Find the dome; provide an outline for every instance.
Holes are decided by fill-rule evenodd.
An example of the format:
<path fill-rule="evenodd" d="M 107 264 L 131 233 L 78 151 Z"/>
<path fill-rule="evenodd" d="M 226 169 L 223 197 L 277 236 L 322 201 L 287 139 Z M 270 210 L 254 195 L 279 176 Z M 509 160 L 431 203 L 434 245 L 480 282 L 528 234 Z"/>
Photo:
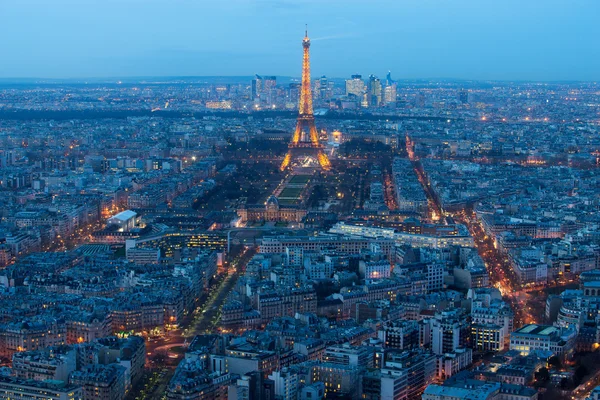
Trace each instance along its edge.
<path fill-rule="evenodd" d="M 265 204 L 267 210 L 278 210 L 279 208 L 279 203 L 277 197 L 273 195 L 271 195 L 267 200 Z"/>

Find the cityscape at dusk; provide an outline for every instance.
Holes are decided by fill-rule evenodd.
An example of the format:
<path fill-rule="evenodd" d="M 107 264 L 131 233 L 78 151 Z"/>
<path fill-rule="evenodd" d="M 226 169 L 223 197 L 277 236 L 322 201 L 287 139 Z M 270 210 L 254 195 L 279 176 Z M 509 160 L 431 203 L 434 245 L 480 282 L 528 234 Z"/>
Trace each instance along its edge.
<path fill-rule="evenodd" d="M 1 33 L 7 39 L 0 68 L 0 399 L 53 400 L 332 400 L 600 400 L 600 80 L 598 1 L 384 0 L 370 3 L 358 1 L 233 0 L 228 2 L 131 0 L 10 0 L 0 3 Z"/>

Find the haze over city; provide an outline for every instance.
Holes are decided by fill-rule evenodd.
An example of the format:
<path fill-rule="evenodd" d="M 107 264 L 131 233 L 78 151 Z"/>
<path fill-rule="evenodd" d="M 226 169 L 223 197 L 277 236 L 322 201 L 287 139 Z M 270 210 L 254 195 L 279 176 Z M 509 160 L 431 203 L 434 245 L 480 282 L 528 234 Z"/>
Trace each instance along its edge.
<path fill-rule="evenodd" d="M 600 80 L 600 48 L 597 42 L 600 32 L 597 17 L 600 13 L 600 2 L 593 0 L 564 1 L 560 0 L 454 0 L 348 1 L 284 0 L 180 1 L 138 0 L 5 0 L 0 3 L 0 15 L 3 21 L 0 32 L 4 40 L 0 77 L 75 78 L 92 77 L 250 75 L 254 73 L 298 77 L 298 63 L 293 56 L 297 38 L 307 23 L 314 42 L 320 42 L 313 50 L 314 74 L 341 78 L 354 73 L 384 73 L 390 69 L 401 79 L 452 78 L 474 80 Z"/>

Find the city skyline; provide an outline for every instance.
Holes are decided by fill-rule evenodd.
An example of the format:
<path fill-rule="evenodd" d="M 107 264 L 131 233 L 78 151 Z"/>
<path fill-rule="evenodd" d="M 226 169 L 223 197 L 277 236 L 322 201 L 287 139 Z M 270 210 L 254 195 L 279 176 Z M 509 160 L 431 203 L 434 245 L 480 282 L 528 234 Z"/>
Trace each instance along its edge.
<path fill-rule="evenodd" d="M 293 51 L 306 22 L 309 26 L 313 42 L 314 76 L 346 77 L 355 73 L 383 75 L 387 70 L 393 70 L 395 79 L 440 79 L 546 81 L 594 81 L 600 78 L 600 53 L 593 40 L 600 32 L 593 19 L 600 7 L 595 1 L 582 1 L 574 5 L 557 1 L 531 2 L 524 5 L 512 0 L 497 4 L 493 2 L 465 0 L 450 2 L 425 1 L 420 3 L 382 1 L 373 6 L 354 1 L 329 3 L 285 1 L 235 1 L 224 4 L 181 2 L 167 7 L 153 0 L 142 3 L 136 0 L 79 3 L 69 0 L 54 1 L 51 6 L 36 0 L 0 5 L 7 22 L 0 30 L 4 37 L 12 38 L 5 43 L 5 60 L 0 69 L 0 78 L 81 78 L 195 76 L 249 76 L 255 73 L 298 77 L 298 63 Z"/>
<path fill-rule="evenodd" d="M 582 0 L 567 8 L 555 0 L 529 2 L 476 0 L 338 1 L 259 0 L 255 1 L 55 0 L 50 7 L 39 0 L 23 0 L 14 4 L 0 3 L 6 49 L 0 75 L 0 400 L 139 400 L 600 400 L 600 84 L 575 79 L 599 72 L 594 3 Z M 51 74 L 100 73 L 100 78 L 1 78 L 9 72 Z M 441 71 L 457 75 L 454 79 L 420 78 Z M 136 78 L 112 74 L 135 72 Z"/>

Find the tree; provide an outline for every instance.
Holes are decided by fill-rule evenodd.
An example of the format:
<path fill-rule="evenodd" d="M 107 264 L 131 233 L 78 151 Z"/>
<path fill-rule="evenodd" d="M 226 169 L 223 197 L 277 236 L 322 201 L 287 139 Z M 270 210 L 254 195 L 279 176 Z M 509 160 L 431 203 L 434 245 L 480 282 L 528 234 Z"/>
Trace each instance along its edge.
<path fill-rule="evenodd" d="M 323 186 L 318 184 L 314 186 L 312 192 L 309 197 L 307 201 L 307 205 L 310 209 L 311 208 L 318 206 L 319 201 L 322 200 L 326 200 L 328 196 L 328 192 L 326 188 Z"/>
<path fill-rule="evenodd" d="M 550 357 L 548 361 L 548 365 L 553 366 L 557 369 L 561 369 L 562 367 L 562 363 L 559 357 L 555 355 L 551 357 Z"/>
<path fill-rule="evenodd" d="M 167 352 L 165 351 L 158 351 L 151 357 L 151 361 L 155 363 L 157 365 L 161 366 L 165 365 L 165 363 L 167 359 Z"/>
<path fill-rule="evenodd" d="M 548 369 L 545 367 L 541 367 L 535 374 L 536 381 L 545 382 L 549 381 L 550 377 L 550 375 Z"/>
<path fill-rule="evenodd" d="M 566 390 L 568 388 L 569 384 L 569 380 L 566 378 L 562 378 L 560 382 L 560 387 L 562 390 Z"/>
<path fill-rule="evenodd" d="M 575 370 L 573 378 L 573 381 L 575 386 L 579 386 L 583 380 L 583 379 L 589 372 L 587 368 L 583 365 L 579 365 Z"/>

